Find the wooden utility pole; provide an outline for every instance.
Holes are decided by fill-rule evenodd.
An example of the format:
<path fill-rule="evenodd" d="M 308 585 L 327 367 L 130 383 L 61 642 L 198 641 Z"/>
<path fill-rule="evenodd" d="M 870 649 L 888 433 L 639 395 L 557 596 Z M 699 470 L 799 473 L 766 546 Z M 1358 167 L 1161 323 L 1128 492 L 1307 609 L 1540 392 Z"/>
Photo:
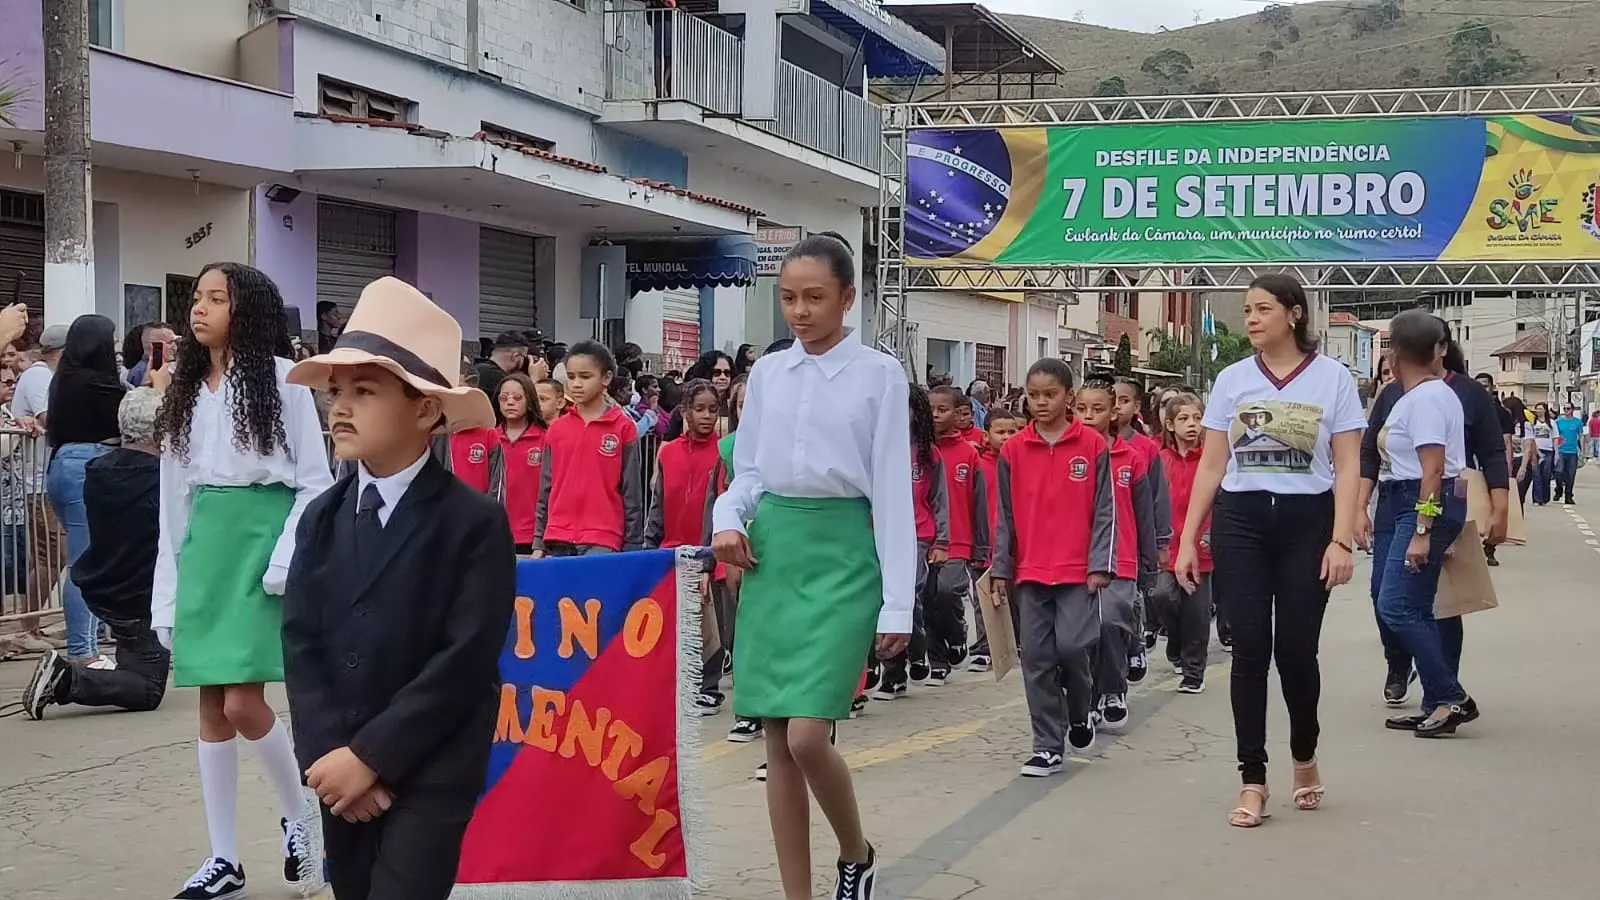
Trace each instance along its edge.
<path fill-rule="evenodd" d="M 80 315 L 95 312 L 92 236 L 89 40 L 88 0 L 43 0 L 45 193 L 45 324 L 68 324 Z"/>

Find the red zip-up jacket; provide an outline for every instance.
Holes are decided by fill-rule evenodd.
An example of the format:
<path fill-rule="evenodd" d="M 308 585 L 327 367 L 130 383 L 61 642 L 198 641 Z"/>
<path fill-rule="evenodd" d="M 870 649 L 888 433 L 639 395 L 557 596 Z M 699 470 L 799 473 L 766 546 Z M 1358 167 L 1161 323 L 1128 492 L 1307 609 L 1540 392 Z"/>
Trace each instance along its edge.
<path fill-rule="evenodd" d="M 711 510 L 717 492 L 714 480 L 722 468 L 717 436 L 702 439 L 686 434 L 663 445 L 657 457 L 657 470 L 652 487 L 652 499 L 644 538 L 646 548 L 672 548 L 688 545 L 709 546 L 711 534 Z"/>
<path fill-rule="evenodd" d="M 450 437 L 451 471 L 464 482 L 480 492 L 492 495 L 503 500 L 504 470 L 502 436 L 498 428 L 477 428 L 454 433 Z"/>
<path fill-rule="evenodd" d="M 1142 453 L 1129 442 L 1118 438 L 1111 443 L 1109 454 L 1116 508 L 1115 519 L 1115 574 L 1118 579 L 1138 580 L 1143 573 L 1155 572 L 1157 561 L 1155 530 L 1155 506 L 1148 468 Z"/>
<path fill-rule="evenodd" d="M 972 445 L 976 448 L 981 448 L 985 446 L 986 442 L 986 432 L 974 426 L 963 430 L 958 433 L 961 438 Z"/>
<path fill-rule="evenodd" d="M 576 411 L 561 416 L 547 431 L 533 549 L 544 550 L 550 541 L 585 546 L 599 546 L 614 550 L 632 550 L 642 548 L 645 512 L 637 426 L 620 407 L 612 406 L 590 423 Z"/>
<path fill-rule="evenodd" d="M 541 484 L 541 476 L 545 436 L 544 430 L 530 423 L 524 432 L 514 440 L 510 439 L 502 426 L 499 431 L 503 456 L 505 460 L 505 504 L 515 544 L 532 544 L 534 537 Z"/>
<path fill-rule="evenodd" d="M 941 458 L 936 449 L 932 455 L 931 465 L 925 468 L 919 460 L 919 450 L 913 445 L 912 452 L 912 487 L 917 539 L 920 544 L 929 545 L 934 548 L 948 549 L 950 541 L 949 501 Z"/>
<path fill-rule="evenodd" d="M 1074 419 L 1055 445 L 1044 440 L 1033 422 L 1004 444 L 997 466 L 998 517 L 993 546 L 992 575 L 998 579 L 1051 586 L 1085 584 L 1090 573 L 1115 574 L 1117 554 L 1116 512 L 1109 453 L 1105 438 Z"/>
<path fill-rule="evenodd" d="M 935 448 L 944 469 L 948 502 L 949 530 L 948 558 L 966 561 L 987 559 L 989 538 L 986 491 L 981 471 L 979 450 L 957 432 L 940 437 Z"/>
<path fill-rule="evenodd" d="M 984 447 L 980 452 L 979 465 L 983 478 L 987 511 L 986 522 L 991 545 L 990 549 L 992 555 L 992 543 L 997 530 L 999 493 L 997 481 L 999 454 Z"/>
<path fill-rule="evenodd" d="M 1121 438 L 1131 444 L 1145 462 L 1150 480 L 1152 499 L 1155 504 L 1154 523 L 1157 549 L 1166 549 L 1170 544 L 1173 534 L 1173 527 L 1170 515 L 1169 490 L 1161 458 L 1161 448 L 1159 443 L 1148 435 L 1131 428 L 1122 431 Z"/>
<path fill-rule="evenodd" d="M 1181 454 L 1174 448 L 1163 449 L 1161 456 L 1169 487 L 1171 520 L 1181 528 L 1186 519 L 1196 475 L 1202 454 L 1202 446 L 1198 444 L 1187 453 Z M 1202 524 L 1198 544 L 1198 558 L 1202 573 L 1214 570 L 1210 540 L 1211 518 L 1209 514 Z M 1171 572 L 1174 559 L 1169 559 L 1166 569 Z"/>

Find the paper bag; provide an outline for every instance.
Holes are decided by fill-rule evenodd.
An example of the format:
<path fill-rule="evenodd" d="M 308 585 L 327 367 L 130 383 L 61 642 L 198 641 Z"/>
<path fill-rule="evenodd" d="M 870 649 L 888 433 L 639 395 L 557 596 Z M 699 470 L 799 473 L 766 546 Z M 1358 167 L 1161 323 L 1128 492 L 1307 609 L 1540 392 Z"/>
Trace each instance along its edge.
<path fill-rule="evenodd" d="M 1445 557 L 1435 598 L 1434 611 L 1435 619 L 1445 619 L 1498 607 L 1497 597 L 1477 527 L 1469 518 L 1453 546 L 1453 552 Z"/>
<path fill-rule="evenodd" d="M 993 602 L 993 581 L 986 571 L 976 582 L 977 597 L 983 619 L 991 656 L 994 679 L 998 682 L 1020 662 L 1009 599 L 997 607 Z"/>
<path fill-rule="evenodd" d="M 1477 533 L 1481 536 L 1488 533 L 1491 522 L 1492 507 L 1489 490 L 1480 471 L 1466 468 L 1461 476 L 1467 484 L 1468 518 L 1477 525 Z M 1513 481 L 1509 498 L 1506 543 L 1521 545 L 1525 544 L 1525 530 L 1522 512 L 1515 493 L 1516 486 Z"/>

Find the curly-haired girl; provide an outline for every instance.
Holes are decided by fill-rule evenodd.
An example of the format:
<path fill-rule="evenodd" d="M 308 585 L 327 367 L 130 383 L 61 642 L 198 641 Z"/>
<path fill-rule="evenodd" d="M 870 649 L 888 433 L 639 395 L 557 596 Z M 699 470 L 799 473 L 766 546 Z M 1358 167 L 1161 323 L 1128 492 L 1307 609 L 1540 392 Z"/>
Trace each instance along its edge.
<path fill-rule="evenodd" d="M 210 856 L 176 896 L 177 900 L 240 896 L 245 889 L 236 833 L 239 735 L 255 746 L 278 797 L 284 835 L 284 879 L 294 885 L 307 865 L 307 838 L 300 825 L 305 801 L 290 736 L 263 697 L 263 684 L 283 680 L 280 601 L 294 547 L 296 525 L 306 505 L 334 483 L 311 391 L 285 382 L 291 361 L 277 357 L 286 340 L 283 301 L 276 285 L 261 272 L 239 263 L 216 263 L 203 268 L 196 282 L 189 317 L 191 336 L 179 343 L 155 431 L 163 447 L 159 546 L 153 601 L 153 624 L 172 646 L 176 686 L 200 686 L 199 766 L 211 848 Z"/>

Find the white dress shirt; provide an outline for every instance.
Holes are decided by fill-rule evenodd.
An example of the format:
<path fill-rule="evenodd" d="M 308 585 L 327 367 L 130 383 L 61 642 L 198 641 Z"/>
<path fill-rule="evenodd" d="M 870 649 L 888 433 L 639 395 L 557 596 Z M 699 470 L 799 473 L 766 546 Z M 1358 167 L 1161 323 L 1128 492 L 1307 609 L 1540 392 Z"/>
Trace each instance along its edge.
<path fill-rule="evenodd" d="M 908 386 L 904 370 L 894 358 L 868 347 L 853 333 L 825 354 L 811 356 L 799 342 L 782 352 L 762 357 L 751 370 L 733 458 L 734 478 L 713 509 L 713 529 L 744 531 L 764 493 L 801 498 L 866 498 L 870 503 L 875 545 L 882 572 L 883 600 L 878 629 L 881 634 L 909 634 L 912 626 L 917 545 L 912 499 Z"/>
<path fill-rule="evenodd" d="M 236 448 L 233 441 L 232 382 L 226 376 L 216 392 L 204 383 L 200 385 L 191 422 L 188 462 L 169 450 L 162 454 L 160 528 L 152 602 L 152 627 L 172 628 L 175 618 L 178 558 L 187 530 L 194 491 L 201 486 L 234 487 L 282 483 L 295 491 L 296 497 L 263 579 L 263 588 L 274 596 L 283 594 L 294 549 L 296 527 L 307 504 L 334 484 L 320 419 L 312 392 L 303 386 L 289 385 L 285 379 L 292 362 L 276 358 L 276 373 L 288 446 L 266 457 Z"/>
<path fill-rule="evenodd" d="M 363 464 L 358 467 L 358 498 L 364 493 L 368 485 L 375 484 L 383 501 L 383 505 L 378 512 L 380 523 L 386 526 L 397 506 L 428 460 L 430 455 L 426 449 L 421 456 L 407 468 L 387 477 L 379 478 L 372 475 Z"/>

